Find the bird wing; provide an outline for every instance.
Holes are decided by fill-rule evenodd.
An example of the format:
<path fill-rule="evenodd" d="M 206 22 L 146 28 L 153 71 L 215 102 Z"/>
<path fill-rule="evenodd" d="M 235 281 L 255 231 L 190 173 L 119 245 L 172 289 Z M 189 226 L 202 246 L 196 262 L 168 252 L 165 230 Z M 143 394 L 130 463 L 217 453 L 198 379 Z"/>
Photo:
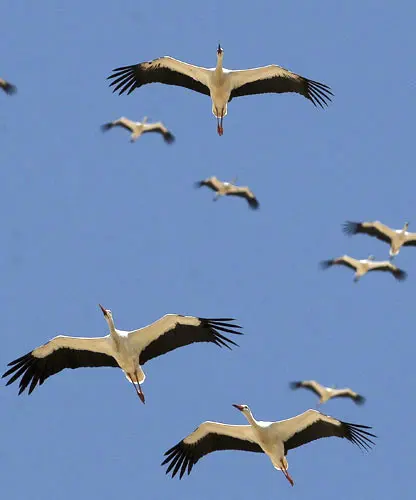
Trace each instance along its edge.
<path fill-rule="evenodd" d="M 220 181 L 214 176 L 211 177 L 206 179 L 195 183 L 195 187 L 200 187 L 205 186 L 215 191 L 219 191 L 219 190 L 223 185 L 224 184 Z"/>
<path fill-rule="evenodd" d="M 186 471 L 189 475 L 193 467 L 203 456 L 215 451 L 226 450 L 239 450 L 263 453 L 262 449 L 257 443 L 252 429 L 250 425 L 230 425 L 208 421 L 203 423 L 192 433 L 165 453 L 166 458 L 161 465 L 169 464 L 165 474 L 168 474 L 173 468 L 172 475 L 173 478 L 180 470 L 180 480 Z"/>
<path fill-rule="evenodd" d="M 210 91 L 208 85 L 210 70 L 202 67 L 196 66 L 180 61 L 169 56 L 165 56 L 151 61 L 129 66 L 120 67 L 113 70 L 114 74 L 110 75 L 107 79 L 113 79 L 109 87 L 114 86 L 113 92 L 119 91 L 120 96 L 127 90 L 129 94 L 143 85 L 153 83 L 160 83 L 184 87 L 189 89 L 206 95 L 210 95 Z"/>
<path fill-rule="evenodd" d="M 347 255 L 345 255 L 341 256 L 341 257 L 324 261 L 321 262 L 321 266 L 324 270 L 325 269 L 334 265 L 341 265 L 356 270 L 358 261 L 355 259 Z"/>
<path fill-rule="evenodd" d="M 139 359 L 140 366 L 144 364 L 149 360 L 167 353 L 175 349 L 197 342 L 211 342 L 221 347 L 226 347 L 231 349 L 230 345 L 239 345 L 219 332 L 223 332 L 235 334 L 241 334 L 237 329 L 242 327 L 229 322 L 234 320 L 230 318 L 201 318 L 190 316 L 185 316 L 174 314 L 167 314 L 155 322 L 148 326 L 130 333 L 130 338 L 133 346 L 140 352 Z"/>
<path fill-rule="evenodd" d="M 371 427 L 367 426 L 343 422 L 332 417 L 321 413 L 315 410 L 310 409 L 303 413 L 292 418 L 276 423 L 279 435 L 284 442 L 285 450 L 286 455 L 288 450 L 296 448 L 314 440 L 333 436 L 347 439 L 365 450 L 370 449 L 370 444 L 376 444 L 367 436 L 378 437 L 363 429 L 371 429 Z"/>
<path fill-rule="evenodd" d="M 1 78 L 0 79 L 0 89 L 1 87 L 4 91 L 6 93 L 10 95 L 11 95 L 17 92 L 17 90 L 16 86 L 5 80 Z"/>
<path fill-rule="evenodd" d="M 116 126 L 119 126 L 124 128 L 132 132 L 134 131 L 137 125 L 136 122 L 135 122 L 124 117 L 120 117 L 119 119 L 112 121 L 114 122 L 109 122 L 101 126 L 102 130 L 105 131 Z"/>
<path fill-rule="evenodd" d="M 370 222 L 360 222 L 346 221 L 343 225 L 343 230 L 345 234 L 352 235 L 358 234 L 360 233 L 369 235 L 387 243 L 391 243 L 392 238 L 396 235 L 395 231 L 378 221 Z"/>
<path fill-rule="evenodd" d="M 361 404 L 365 402 L 365 398 L 362 396 L 353 391 L 349 388 L 346 388 L 342 389 L 332 389 L 331 392 L 331 398 L 339 398 L 337 397 L 345 398 L 345 397 L 353 399 L 356 403 Z"/>
<path fill-rule="evenodd" d="M 403 270 L 398 268 L 394 265 L 387 261 L 383 261 L 379 262 L 369 261 L 368 263 L 369 267 L 369 271 L 378 271 L 389 272 L 399 281 L 404 281 L 407 277 L 407 273 Z"/>
<path fill-rule="evenodd" d="M 279 93 L 296 92 L 311 100 L 314 105 L 318 105 L 323 108 L 331 99 L 332 93 L 330 88 L 326 85 L 303 77 L 276 65 L 269 65 L 264 67 L 242 70 L 230 71 L 230 76 L 232 87 L 231 95 L 229 100 L 235 97 L 254 94 L 271 93 Z"/>
<path fill-rule="evenodd" d="M 301 387 L 310 390 L 320 397 L 321 397 L 325 390 L 323 386 L 315 381 L 316 380 L 309 380 L 305 381 L 300 381 L 292 382 L 290 385 L 292 389 L 296 389 Z"/>
<path fill-rule="evenodd" d="M 231 186 L 228 191 L 226 195 L 241 197 L 246 199 L 248 203 L 251 208 L 255 209 L 259 207 L 259 203 L 258 201 L 252 192 L 248 187 L 249 186 Z"/>
<path fill-rule="evenodd" d="M 144 126 L 143 133 L 150 132 L 156 132 L 162 134 L 165 141 L 169 143 L 172 143 L 175 139 L 175 138 L 171 132 L 164 126 L 162 122 L 155 122 L 157 123 L 147 124 L 147 122 Z"/>
<path fill-rule="evenodd" d="M 405 243 L 404 241 L 403 246 L 416 246 L 416 233 L 414 233 L 406 232 L 405 237 L 406 235 Z"/>
<path fill-rule="evenodd" d="M 7 364 L 12 367 L 2 375 L 2 378 L 12 375 L 6 385 L 13 383 L 17 379 L 21 377 L 19 385 L 19 395 L 23 392 L 30 383 L 29 394 L 34 390 L 37 384 L 42 385 L 47 378 L 57 373 L 66 368 L 94 367 L 103 366 L 118 367 L 119 365 L 112 355 L 110 345 L 108 341 L 109 337 L 93 338 L 79 338 L 63 336 L 57 336 L 45 344 L 37 348 L 25 355 Z"/>

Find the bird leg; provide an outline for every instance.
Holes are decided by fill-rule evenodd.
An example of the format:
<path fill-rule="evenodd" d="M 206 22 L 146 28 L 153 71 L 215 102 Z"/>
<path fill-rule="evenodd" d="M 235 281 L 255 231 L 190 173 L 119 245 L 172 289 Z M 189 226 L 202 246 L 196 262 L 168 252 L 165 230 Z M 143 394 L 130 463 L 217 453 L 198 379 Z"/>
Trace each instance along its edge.
<path fill-rule="evenodd" d="M 222 112 L 220 117 L 217 117 L 217 132 L 219 136 L 222 136 L 223 134 L 223 115 Z"/>
<path fill-rule="evenodd" d="M 138 378 L 136 373 L 136 384 L 134 381 L 133 377 L 130 376 L 131 381 L 135 389 L 138 396 L 144 405 L 145 403 L 145 397 L 140 385 L 139 381 L 138 383 Z"/>
<path fill-rule="evenodd" d="M 292 486 L 294 486 L 294 482 L 292 478 L 288 472 L 287 469 L 284 464 L 282 459 L 281 463 L 282 469 L 281 467 L 282 472 L 285 476 L 286 478 Z"/>

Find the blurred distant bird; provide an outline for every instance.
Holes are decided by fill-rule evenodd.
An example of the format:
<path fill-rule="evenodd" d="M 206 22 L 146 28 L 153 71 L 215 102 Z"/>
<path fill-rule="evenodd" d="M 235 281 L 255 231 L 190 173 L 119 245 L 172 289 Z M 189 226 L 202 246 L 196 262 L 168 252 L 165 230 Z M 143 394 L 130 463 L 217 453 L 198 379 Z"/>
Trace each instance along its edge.
<path fill-rule="evenodd" d="M 206 186 L 213 190 L 217 193 L 212 201 L 216 201 L 222 196 L 236 196 L 241 197 L 246 199 L 251 209 L 255 209 L 259 208 L 259 203 L 251 190 L 246 186 L 239 187 L 234 185 L 235 179 L 230 183 L 226 182 L 219 181 L 215 176 L 213 176 L 203 180 L 195 183 L 195 187 L 199 187 Z"/>
<path fill-rule="evenodd" d="M 389 261 L 374 261 L 374 256 L 370 255 L 368 259 L 358 260 L 346 255 L 345 255 L 335 259 L 327 260 L 321 262 L 321 268 L 326 269 L 335 265 L 340 265 L 348 267 L 355 270 L 354 282 L 358 282 L 359 279 L 368 272 L 375 271 L 379 271 L 390 272 L 397 280 L 402 281 L 406 279 L 407 273 L 401 269 L 398 268 Z"/>
<path fill-rule="evenodd" d="M 208 319 L 169 313 L 148 326 L 132 331 L 116 330 L 111 310 L 99 305 L 109 326 L 110 334 L 99 338 L 85 338 L 58 336 L 41 346 L 8 364 L 11 368 L 2 377 L 11 376 L 6 385 L 10 384 L 20 377 L 19 395 L 30 385 L 28 391 L 30 395 L 37 385 L 42 385 L 47 378 L 66 368 L 95 367 L 103 366 L 120 367 L 129 381 L 134 385 L 137 394 L 144 404 L 145 400 L 140 384 L 144 382 L 145 375 L 141 367 L 148 361 L 178 348 L 197 342 L 208 342 L 231 349 L 230 345 L 238 345 L 223 335 L 219 331 L 235 334 L 242 334 L 235 330 L 241 327 L 231 323 L 232 319 L 224 318 Z"/>
<path fill-rule="evenodd" d="M 17 90 L 16 86 L 13 85 L 5 80 L 1 78 L 0 79 L 0 88 L 3 89 L 4 92 L 10 95 L 11 95 L 17 92 Z"/>
<path fill-rule="evenodd" d="M 362 234 L 366 234 L 374 237 L 389 244 L 390 248 L 389 252 L 391 260 L 398 254 L 402 246 L 416 246 L 416 233 L 407 232 L 409 224 L 408 222 L 405 223 L 402 229 L 392 229 L 378 221 L 370 222 L 354 222 L 348 221 L 344 223 L 343 228 L 344 232 L 349 235 Z"/>
<path fill-rule="evenodd" d="M 337 389 L 323 386 L 314 380 L 308 380 L 304 381 L 299 381 L 291 382 L 290 385 L 291 389 L 305 388 L 310 390 L 316 394 L 320 397 L 318 404 L 322 404 L 333 398 L 342 397 L 342 398 L 347 397 L 351 398 L 356 404 L 362 404 L 365 402 L 365 398 L 348 388 Z"/>
<path fill-rule="evenodd" d="M 203 423 L 193 432 L 165 453 L 166 458 L 161 465 L 169 463 L 166 473 L 172 472 L 172 478 L 180 471 L 180 480 L 186 471 L 189 475 L 193 467 L 203 456 L 215 451 L 226 450 L 236 450 L 256 452 L 267 454 L 276 470 L 281 470 L 292 486 L 294 482 L 288 471 L 288 462 L 286 458 L 288 451 L 315 440 L 333 436 L 346 439 L 367 451 L 375 444 L 369 437 L 378 437 L 364 429 L 372 429 L 368 426 L 347 423 L 314 410 L 310 409 L 299 415 L 285 420 L 274 422 L 257 421 L 247 405 L 232 405 L 241 411 L 250 425 L 231 425 L 215 422 L 207 421 Z"/>
<path fill-rule="evenodd" d="M 107 79 L 114 79 L 110 85 L 115 87 L 113 92 L 118 91 L 120 95 L 127 91 L 129 94 L 143 85 L 153 83 L 161 83 L 169 85 L 180 86 L 210 96 L 212 101 L 212 112 L 217 119 L 217 131 L 219 135 L 223 135 L 223 119 L 227 114 L 227 103 L 235 97 L 267 93 L 281 93 L 294 92 L 300 94 L 322 108 L 331 100 L 332 92 L 327 85 L 305 78 L 276 65 L 270 65 L 262 67 L 244 70 L 230 70 L 223 68 L 222 64 L 224 51 L 219 44 L 217 51 L 217 64 L 215 68 L 209 68 L 201 67 L 180 61 L 169 56 L 164 56 L 151 61 L 117 68 L 113 70 L 114 74 L 110 75 Z"/>
<path fill-rule="evenodd" d="M 131 131 L 130 142 L 134 142 L 143 134 L 149 132 L 155 132 L 160 133 L 163 137 L 166 143 L 170 144 L 174 142 L 175 138 L 171 132 L 164 126 L 162 122 L 151 123 L 147 123 L 147 117 L 143 118 L 142 122 L 135 122 L 124 117 L 120 117 L 120 118 L 112 122 L 107 123 L 102 125 L 101 128 L 103 132 L 108 130 L 114 127 L 119 126 Z"/>

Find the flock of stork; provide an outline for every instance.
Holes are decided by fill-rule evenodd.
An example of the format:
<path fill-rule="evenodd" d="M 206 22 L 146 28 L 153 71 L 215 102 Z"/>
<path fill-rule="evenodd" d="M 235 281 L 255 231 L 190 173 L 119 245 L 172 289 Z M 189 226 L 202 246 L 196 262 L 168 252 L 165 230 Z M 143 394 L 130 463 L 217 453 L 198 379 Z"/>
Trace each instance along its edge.
<path fill-rule="evenodd" d="M 127 378 L 132 384 L 140 400 L 145 404 L 145 397 L 141 386 L 146 378 L 142 366 L 148 361 L 178 348 L 197 342 L 206 342 L 231 349 L 236 343 L 224 334 L 242 334 L 233 318 L 205 318 L 168 313 L 150 325 L 131 331 L 116 329 L 111 310 L 99 305 L 101 310 L 108 325 L 109 335 L 97 338 L 85 338 L 58 336 L 11 362 L 3 377 L 8 377 L 7 386 L 19 379 L 19 395 L 27 389 L 29 394 L 49 377 L 67 368 L 110 366 L 121 368 Z M 248 405 L 233 404 L 247 419 L 249 425 L 231 425 L 208 421 L 203 423 L 193 432 L 167 451 L 162 465 L 167 465 L 166 473 L 179 474 L 180 479 L 186 473 L 190 473 L 194 465 L 206 454 L 220 450 L 239 450 L 266 453 L 276 469 L 281 470 L 292 486 L 294 482 L 288 471 L 287 452 L 316 439 L 333 436 L 346 439 L 364 449 L 370 449 L 376 436 L 369 431 L 369 426 L 347 423 L 312 409 L 292 418 L 275 422 L 256 421 Z M 144 84 L 157 83 L 179 86 L 210 96 L 212 101 L 212 111 L 217 119 L 217 133 L 223 136 L 223 119 L 227 113 L 227 103 L 235 97 L 254 94 L 295 92 L 304 96 L 316 106 L 325 107 L 333 94 L 328 86 L 308 79 L 275 65 L 236 71 L 223 68 L 223 49 L 218 45 L 216 68 L 205 68 L 192 65 L 167 56 L 150 61 L 115 69 L 113 74 L 108 77 L 115 91 L 130 93 Z M 378 222 L 347 222 L 344 229 L 347 234 L 367 234 L 390 244 L 390 261 L 376 262 L 370 257 L 365 260 L 356 260 L 346 255 L 322 262 L 322 267 L 342 265 L 355 269 L 355 281 L 369 271 L 388 271 L 401 281 L 407 274 L 390 262 L 403 246 L 410 245 L 416 246 L 416 234 L 407 233 L 408 224 L 401 230 L 394 230 Z M 131 141 L 135 141 L 145 132 L 159 132 L 168 144 L 174 142 L 174 136 L 162 123 L 148 124 L 146 118 L 139 122 L 134 122 L 123 117 L 102 126 L 103 131 L 119 125 L 132 131 Z M 364 397 L 350 390 L 325 387 L 312 380 L 291 382 L 292 389 L 305 388 L 312 390 L 319 396 L 319 403 L 324 403 L 331 398 L 348 397 L 359 404 L 364 402 Z M 246 198 L 250 207 L 257 208 L 259 204 L 253 193 L 246 187 L 239 187 L 219 181 L 215 176 L 195 184 L 210 187 L 218 193 L 214 199 L 224 195 L 234 195 Z M 17 87 L 0 78 L 0 87 L 8 94 L 14 93 Z"/>

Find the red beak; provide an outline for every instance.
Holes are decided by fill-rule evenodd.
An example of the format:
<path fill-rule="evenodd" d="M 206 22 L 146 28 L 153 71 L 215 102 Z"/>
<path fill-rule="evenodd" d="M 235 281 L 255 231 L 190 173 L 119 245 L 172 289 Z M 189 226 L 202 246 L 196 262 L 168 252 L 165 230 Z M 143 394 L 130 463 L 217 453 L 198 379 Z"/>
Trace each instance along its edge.
<path fill-rule="evenodd" d="M 243 411 L 243 407 L 242 405 L 232 404 L 232 406 L 238 409 L 238 410 Z"/>
<path fill-rule="evenodd" d="M 105 308 L 100 304 L 99 305 L 99 306 L 101 309 L 105 317 L 106 315 L 107 317 L 107 312 Z"/>

